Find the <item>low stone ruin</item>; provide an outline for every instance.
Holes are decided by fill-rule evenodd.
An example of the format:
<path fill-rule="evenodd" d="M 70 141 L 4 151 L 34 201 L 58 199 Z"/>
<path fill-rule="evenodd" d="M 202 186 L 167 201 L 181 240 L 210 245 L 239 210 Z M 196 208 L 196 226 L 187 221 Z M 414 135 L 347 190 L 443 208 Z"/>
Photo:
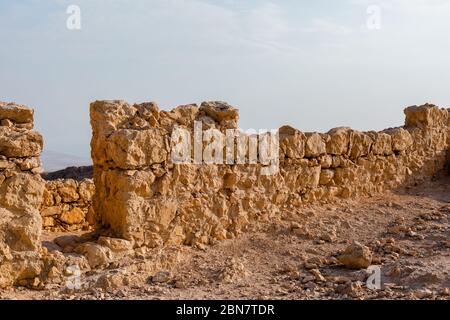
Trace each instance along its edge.
<path fill-rule="evenodd" d="M 245 230 L 253 221 L 275 219 L 283 212 L 298 213 L 304 204 L 317 201 L 326 202 L 342 198 L 373 195 L 381 192 L 419 183 L 433 177 L 447 165 L 450 140 L 450 123 L 449 110 L 430 105 L 407 107 L 405 126 L 377 132 L 361 132 L 346 128 L 335 128 L 326 133 L 305 133 L 288 126 L 279 129 L 279 171 L 272 175 L 261 174 L 266 164 L 240 164 L 174 163 L 171 156 L 173 130 L 182 128 L 195 134 L 194 122 L 199 121 L 203 126 L 202 136 L 211 129 L 223 132 L 237 127 L 239 111 L 223 102 L 207 102 L 197 105 L 180 106 L 170 111 L 161 111 L 155 103 L 131 104 L 121 101 L 95 101 L 90 108 L 93 135 L 91 145 L 95 179 L 78 181 L 65 179 L 44 182 L 39 158 L 43 145 L 43 138 L 33 130 L 33 110 L 14 104 L 0 103 L 0 288 L 16 285 L 24 285 L 39 288 L 44 283 L 61 283 L 63 274 L 74 264 L 84 270 L 100 269 L 132 252 L 139 256 L 140 249 L 182 244 L 200 246 L 235 237 Z M 41 233 L 43 228 L 48 231 L 69 232 L 95 230 L 81 237 L 67 236 L 58 237 L 54 242 L 41 246 Z M 178 258 L 165 254 L 151 256 L 158 263 L 151 265 L 142 262 L 132 274 L 142 277 L 142 271 L 169 264 Z M 109 283 L 116 275 L 98 279 Z M 233 141 L 232 150 L 239 151 L 241 147 Z M 254 138 L 246 135 L 247 142 Z"/>
<path fill-rule="evenodd" d="M 280 127 L 280 149 L 279 172 L 274 175 L 261 175 L 263 164 L 174 164 L 171 158 L 171 135 L 174 129 L 180 127 L 193 131 L 195 121 L 200 121 L 205 129 L 224 130 L 237 127 L 238 111 L 223 102 L 207 102 L 197 105 L 180 106 L 169 112 L 161 111 L 155 103 L 148 103 L 131 105 L 123 101 L 98 101 L 91 104 L 92 154 L 96 191 L 93 203 L 95 213 L 100 222 L 113 236 L 133 241 L 135 246 L 158 246 L 166 244 L 206 245 L 214 241 L 232 238 L 242 232 L 255 219 L 272 219 L 283 210 L 294 211 L 306 203 L 368 195 L 420 182 L 431 177 L 444 168 L 450 138 L 448 110 L 431 105 L 409 107 L 405 111 L 406 119 L 404 127 L 393 128 L 378 132 L 361 132 L 346 128 L 335 128 L 326 133 L 305 133 L 288 126 Z"/>

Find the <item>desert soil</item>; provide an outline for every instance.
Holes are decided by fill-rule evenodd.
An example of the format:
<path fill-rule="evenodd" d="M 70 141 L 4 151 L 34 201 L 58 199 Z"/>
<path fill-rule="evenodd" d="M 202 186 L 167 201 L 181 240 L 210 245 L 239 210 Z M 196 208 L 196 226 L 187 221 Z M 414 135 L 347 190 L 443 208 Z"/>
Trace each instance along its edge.
<path fill-rule="evenodd" d="M 82 290 L 68 290 L 64 283 L 47 285 L 39 290 L 33 290 L 21 287 L 0 291 L 0 299 L 450 299 L 450 177 L 446 176 L 418 186 L 378 195 L 373 197 L 339 201 L 332 203 L 305 206 L 299 211 L 286 212 L 276 220 L 259 222 L 237 238 L 216 243 L 211 246 L 193 248 L 189 247 L 171 248 L 178 251 L 181 258 L 169 268 L 150 274 L 143 274 L 145 281 L 118 288 L 98 285 L 93 279 L 105 271 L 92 272 L 83 280 L 90 284 Z M 378 291 L 367 288 L 366 280 L 370 275 L 369 271 L 347 269 L 335 259 L 353 240 L 371 248 L 374 258 L 372 264 L 381 266 L 381 287 Z M 138 257 L 126 262 L 132 264 Z M 56 235 L 46 234 L 50 239 Z"/>

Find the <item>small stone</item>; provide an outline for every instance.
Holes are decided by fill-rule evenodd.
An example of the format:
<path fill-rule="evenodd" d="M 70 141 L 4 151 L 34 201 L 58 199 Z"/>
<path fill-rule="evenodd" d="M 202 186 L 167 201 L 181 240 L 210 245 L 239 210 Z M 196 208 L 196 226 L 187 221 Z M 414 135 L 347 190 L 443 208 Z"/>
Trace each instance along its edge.
<path fill-rule="evenodd" d="M 31 287 L 36 288 L 38 288 L 40 284 L 41 283 L 39 278 L 37 277 L 35 277 L 31 282 L 31 284 L 30 282 Z"/>
<path fill-rule="evenodd" d="M 320 239 L 326 242 L 332 243 L 333 242 L 337 239 L 336 233 L 335 232 L 332 232 L 328 233 L 321 235 Z"/>
<path fill-rule="evenodd" d="M 57 267 L 53 266 L 52 266 L 49 271 L 47 275 L 49 279 L 59 278 L 57 277 L 61 276 L 61 273 Z"/>
<path fill-rule="evenodd" d="M 371 265 L 372 259 L 372 254 L 369 248 L 355 241 L 351 245 L 347 247 L 342 255 L 338 256 L 338 260 L 348 268 L 357 269 L 367 268 Z"/>
<path fill-rule="evenodd" d="M 177 280 L 175 283 L 175 287 L 179 289 L 183 289 L 187 288 L 187 284 L 183 281 L 181 280 Z"/>
<path fill-rule="evenodd" d="M 157 273 L 151 278 L 151 281 L 154 283 L 166 283 L 170 281 L 171 277 L 171 276 L 170 272 L 166 271 L 161 271 Z"/>
<path fill-rule="evenodd" d="M 415 296 L 420 299 L 428 298 L 432 296 L 433 296 L 433 292 L 431 290 L 427 289 L 422 289 L 424 290 L 419 290 L 415 292 Z"/>
<path fill-rule="evenodd" d="M 357 282 L 350 282 L 343 284 L 338 285 L 338 286 L 335 291 L 340 294 L 342 294 L 347 295 L 352 297 L 356 297 L 359 295 L 362 288 L 361 284 L 358 280 Z"/>
<path fill-rule="evenodd" d="M 315 278 L 315 281 L 320 282 L 325 282 L 326 280 L 325 278 L 318 269 L 312 269 L 310 270 L 311 274 L 313 274 Z"/>
<path fill-rule="evenodd" d="M 316 278 L 315 276 L 311 275 L 307 276 L 305 276 L 302 281 L 302 283 L 306 283 L 314 281 Z"/>

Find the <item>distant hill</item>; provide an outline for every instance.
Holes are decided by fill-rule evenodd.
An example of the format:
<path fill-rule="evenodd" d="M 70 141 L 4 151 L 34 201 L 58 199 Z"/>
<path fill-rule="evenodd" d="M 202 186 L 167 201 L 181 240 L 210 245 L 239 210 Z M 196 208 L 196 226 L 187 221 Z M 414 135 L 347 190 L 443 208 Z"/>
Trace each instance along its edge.
<path fill-rule="evenodd" d="M 41 160 L 43 164 L 44 170 L 46 172 L 52 172 L 68 168 L 69 167 L 74 167 L 89 166 L 92 164 L 91 159 L 67 154 L 53 151 L 49 150 L 44 150 L 41 156 Z"/>
<path fill-rule="evenodd" d="M 42 177 L 46 180 L 67 179 L 72 179 L 80 181 L 87 178 L 92 178 L 93 174 L 93 167 L 91 166 L 82 166 L 80 167 L 70 167 L 60 170 L 52 172 L 47 172 L 43 174 L 42 173 Z"/>

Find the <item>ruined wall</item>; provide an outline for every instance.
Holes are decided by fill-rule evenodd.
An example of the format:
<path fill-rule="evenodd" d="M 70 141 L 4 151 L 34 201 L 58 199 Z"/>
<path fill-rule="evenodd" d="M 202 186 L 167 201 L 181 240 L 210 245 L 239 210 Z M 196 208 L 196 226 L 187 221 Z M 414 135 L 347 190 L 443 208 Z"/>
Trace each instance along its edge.
<path fill-rule="evenodd" d="M 44 187 L 44 183 L 40 176 L 42 171 L 39 156 L 42 150 L 43 142 L 42 136 L 33 130 L 33 110 L 19 105 L 0 102 L 0 288 L 12 285 L 16 281 L 33 277 L 39 274 L 41 264 L 39 257 L 41 227 L 42 221 L 39 213 Z"/>
<path fill-rule="evenodd" d="M 203 103 L 200 107 L 193 105 L 181 106 L 169 112 L 159 110 L 156 104 L 150 103 L 131 105 L 122 101 L 98 101 L 91 104 L 91 121 L 93 136 L 91 144 L 96 192 L 93 203 L 98 221 L 115 236 L 134 241 L 135 245 L 157 246 L 164 243 L 200 245 L 236 236 L 246 228 L 251 221 L 258 219 L 270 219 L 284 210 L 294 212 L 305 203 L 372 194 L 428 179 L 444 168 L 450 140 L 448 111 L 431 105 L 407 108 L 405 126 L 377 132 L 360 132 L 347 128 L 335 128 L 326 133 L 303 133 L 288 126 L 280 128 L 280 171 L 274 176 L 261 175 L 262 164 L 243 165 L 173 164 L 170 155 L 171 134 L 174 128 L 181 127 L 192 130 L 195 120 L 203 122 L 203 129 L 215 128 L 222 131 L 237 127 L 238 111 L 222 102 Z"/>
<path fill-rule="evenodd" d="M 41 210 L 40 210 L 43 222 L 43 228 L 52 231 L 69 231 L 90 230 L 95 223 L 94 217 L 91 206 L 93 195 L 95 191 L 95 187 L 92 179 L 84 179 L 80 182 L 73 179 L 58 179 L 51 181 L 46 181 Z"/>

